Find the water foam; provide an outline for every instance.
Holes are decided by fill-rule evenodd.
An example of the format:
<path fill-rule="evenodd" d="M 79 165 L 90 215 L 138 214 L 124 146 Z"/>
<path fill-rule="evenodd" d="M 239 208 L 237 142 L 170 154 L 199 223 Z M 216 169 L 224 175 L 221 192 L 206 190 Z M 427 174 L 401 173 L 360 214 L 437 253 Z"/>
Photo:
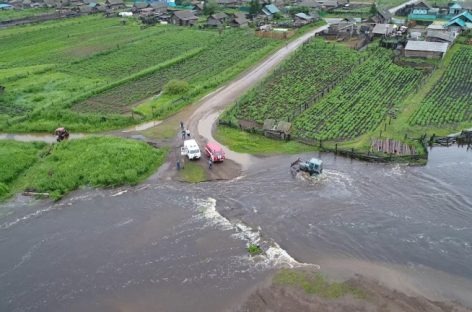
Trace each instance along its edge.
<path fill-rule="evenodd" d="M 290 256 L 287 251 L 280 247 L 280 245 L 273 241 L 262 237 L 260 227 L 256 230 L 245 224 L 239 221 L 233 223 L 219 213 L 216 209 L 216 200 L 210 197 L 205 200 L 200 199 L 196 201 L 197 206 L 199 211 L 209 225 L 213 225 L 225 230 L 230 230 L 234 231 L 232 237 L 246 242 L 246 246 L 257 245 L 263 250 L 262 254 L 253 257 L 247 256 L 247 258 L 260 268 L 267 269 L 272 268 L 287 267 L 291 268 L 309 266 L 319 269 L 319 266 L 314 264 L 302 263 Z"/>

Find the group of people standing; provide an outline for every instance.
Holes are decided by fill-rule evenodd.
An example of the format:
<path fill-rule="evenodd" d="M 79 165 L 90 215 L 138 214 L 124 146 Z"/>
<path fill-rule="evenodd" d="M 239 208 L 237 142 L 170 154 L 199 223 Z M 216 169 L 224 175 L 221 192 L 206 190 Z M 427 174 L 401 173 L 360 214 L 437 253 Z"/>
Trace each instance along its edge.
<path fill-rule="evenodd" d="M 185 138 L 190 138 L 190 131 L 187 127 L 187 129 L 185 129 L 184 124 L 181 120 L 180 125 L 182 137 L 183 140 L 187 139 Z"/>

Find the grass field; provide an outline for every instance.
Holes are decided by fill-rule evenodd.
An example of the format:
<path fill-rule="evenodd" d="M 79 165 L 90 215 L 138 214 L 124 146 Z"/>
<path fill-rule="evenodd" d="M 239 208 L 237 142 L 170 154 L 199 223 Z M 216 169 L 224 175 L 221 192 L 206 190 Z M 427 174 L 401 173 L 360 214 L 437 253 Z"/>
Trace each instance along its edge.
<path fill-rule="evenodd" d="M 176 107 L 175 101 L 179 101 L 177 108 L 188 103 L 188 99 L 215 87 L 233 77 L 266 55 L 281 43 L 273 40 L 258 38 L 244 30 L 229 30 L 220 35 L 217 31 L 205 31 L 169 25 L 149 27 L 142 29 L 136 20 L 130 18 L 124 26 L 118 19 L 95 16 L 82 17 L 0 30 L 0 84 L 6 88 L 0 96 L 0 131 L 26 132 L 31 131 L 49 131 L 62 124 L 75 131 L 91 131 L 122 127 L 152 116 L 156 109 L 162 113 Z M 168 81 L 175 78 L 188 80 L 192 87 L 183 104 L 181 98 L 173 98 L 168 102 L 144 103 L 134 117 L 130 114 L 137 102 L 158 94 L 163 85 Z"/>
<path fill-rule="evenodd" d="M 157 150 L 144 143 L 132 140 L 109 137 L 89 137 L 84 139 L 67 141 L 49 146 L 36 143 L 21 143 L 8 141 L 0 142 L 0 167 L 2 180 L 0 182 L 0 198 L 4 198 L 17 191 L 26 190 L 50 194 L 53 199 L 58 199 L 67 193 L 82 186 L 105 187 L 137 183 L 152 173 L 159 166 L 163 163 L 166 154 L 165 150 Z"/>
<path fill-rule="evenodd" d="M 315 148 L 311 146 L 292 141 L 284 142 L 273 140 L 257 134 L 253 134 L 233 128 L 223 126 L 219 126 L 215 134 L 215 139 L 232 150 L 238 152 L 260 155 L 269 154 L 293 154 L 313 151 Z"/>

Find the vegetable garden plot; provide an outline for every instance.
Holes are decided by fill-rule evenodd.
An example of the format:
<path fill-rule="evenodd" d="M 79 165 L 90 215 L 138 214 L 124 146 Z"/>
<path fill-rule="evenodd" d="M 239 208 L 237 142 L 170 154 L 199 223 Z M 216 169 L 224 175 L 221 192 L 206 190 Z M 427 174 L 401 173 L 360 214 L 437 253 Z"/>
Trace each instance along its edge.
<path fill-rule="evenodd" d="M 356 68 L 351 75 L 320 101 L 300 115 L 294 122 L 295 135 L 306 138 L 320 140 L 347 139 L 356 137 L 366 132 L 374 130 L 385 118 L 390 109 L 405 98 L 415 88 L 424 74 L 412 68 L 402 67 L 392 63 L 390 51 L 378 48 L 369 58 L 366 62 Z"/>
<path fill-rule="evenodd" d="M 468 121 L 472 121 L 472 47 L 463 46 L 454 54 L 448 66 L 442 76 L 424 98 L 419 109 L 414 113 L 409 121 L 410 125 L 418 125 L 422 126 L 431 125 L 440 125 Z"/>
<path fill-rule="evenodd" d="M 305 108 L 305 104 L 311 105 L 315 96 L 320 95 L 322 91 L 348 76 L 350 69 L 358 64 L 360 60 L 360 53 L 342 46 L 327 44 L 320 40 L 315 40 L 304 46 L 285 62 L 260 85 L 247 93 L 239 101 L 226 115 L 233 115 L 239 119 L 252 120 L 262 124 L 265 119 L 287 119 L 302 112 Z"/>
<path fill-rule="evenodd" d="M 217 79 L 219 74 L 233 66 L 237 66 L 238 63 L 254 53 L 274 43 L 272 40 L 258 38 L 241 31 L 226 32 L 222 38 L 218 38 L 212 42 L 201 52 L 182 61 L 159 70 L 136 80 L 129 82 L 106 91 L 87 100 L 78 103 L 73 106 L 73 110 L 81 112 L 116 112 L 123 113 L 130 112 L 134 104 L 139 101 L 159 93 L 167 82 L 173 79 L 179 79 L 188 81 L 191 85 L 200 84 L 211 84 L 211 81 Z"/>

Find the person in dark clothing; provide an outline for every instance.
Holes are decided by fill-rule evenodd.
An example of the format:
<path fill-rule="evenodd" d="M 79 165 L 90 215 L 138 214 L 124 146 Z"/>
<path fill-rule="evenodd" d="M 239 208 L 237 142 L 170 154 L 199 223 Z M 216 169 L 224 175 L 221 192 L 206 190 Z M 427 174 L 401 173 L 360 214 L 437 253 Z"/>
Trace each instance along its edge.
<path fill-rule="evenodd" d="M 180 122 L 180 127 L 183 131 L 184 127 L 184 124 L 181 120 Z"/>
<path fill-rule="evenodd" d="M 208 161 L 209 167 L 209 169 L 212 169 L 213 162 L 210 158 Z"/>
<path fill-rule="evenodd" d="M 184 130 L 182 130 L 182 139 L 185 140 L 186 136 L 186 131 Z"/>

